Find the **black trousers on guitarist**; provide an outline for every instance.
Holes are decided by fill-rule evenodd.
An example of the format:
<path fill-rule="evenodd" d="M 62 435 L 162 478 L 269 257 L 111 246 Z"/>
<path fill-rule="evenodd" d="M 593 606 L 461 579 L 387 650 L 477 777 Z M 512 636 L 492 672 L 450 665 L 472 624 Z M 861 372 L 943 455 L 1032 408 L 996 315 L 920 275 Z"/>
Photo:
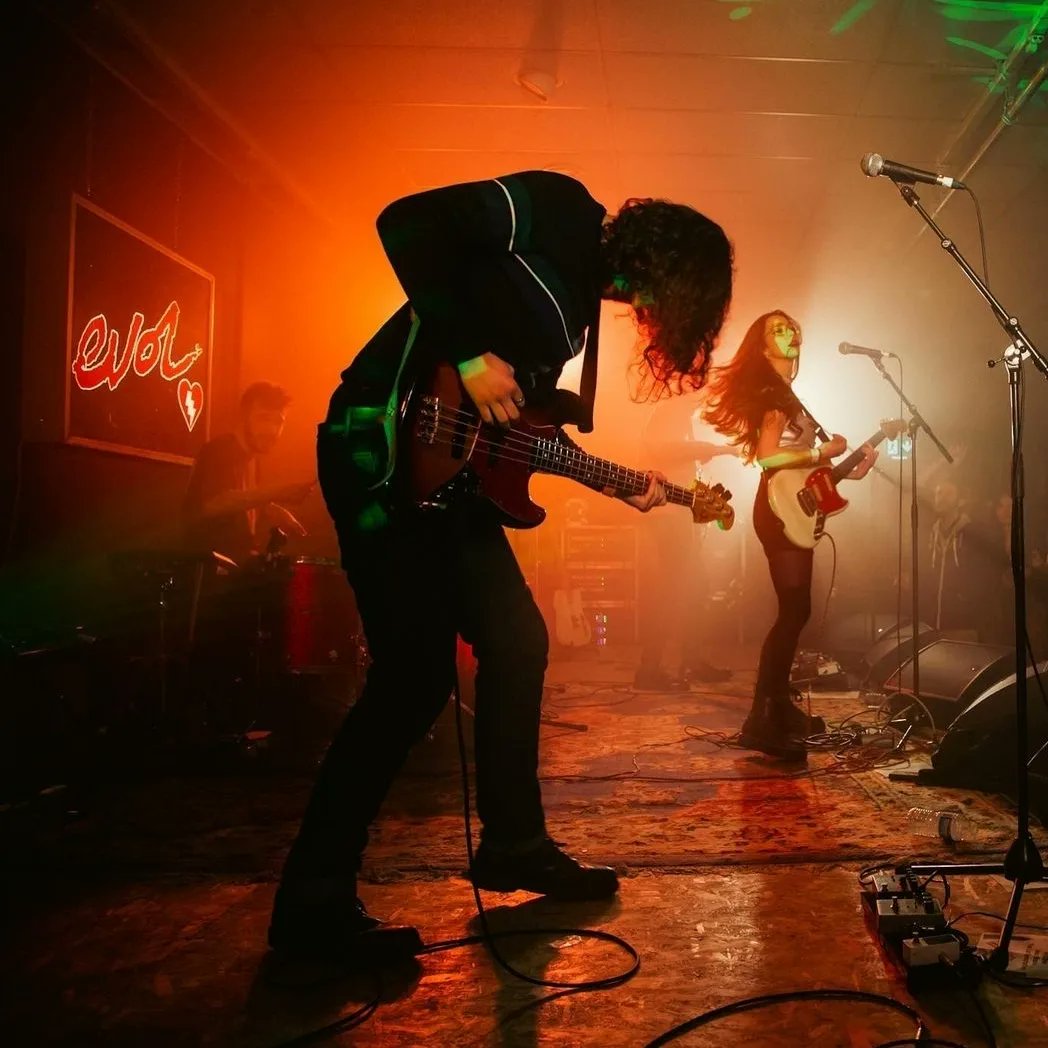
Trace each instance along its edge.
<path fill-rule="evenodd" d="M 768 500 L 767 486 L 768 477 L 766 473 L 761 478 L 754 503 L 753 518 L 754 528 L 767 560 L 771 579 L 777 600 L 776 618 L 761 647 L 755 692 L 761 695 L 789 695 L 792 666 L 801 634 L 810 617 L 814 550 L 797 547 L 785 536 L 782 523 L 774 514 Z"/>
<path fill-rule="evenodd" d="M 483 507 L 465 500 L 445 510 L 421 510 L 401 516 L 394 525 L 371 535 L 352 535 L 342 544 L 344 565 L 365 627 L 371 660 L 365 686 L 328 751 L 298 835 L 287 862 L 287 876 L 355 880 L 368 835 L 367 830 L 412 746 L 423 739 L 449 700 L 455 685 L 457 635 L 472 645 L 478 668 L 475 685 L 476 805 L 486 843 L 514 847 L 540 844 L 546 833 L 538 779 L 539 718 L 548 648 L 547 629 L 502 528 Z"/>

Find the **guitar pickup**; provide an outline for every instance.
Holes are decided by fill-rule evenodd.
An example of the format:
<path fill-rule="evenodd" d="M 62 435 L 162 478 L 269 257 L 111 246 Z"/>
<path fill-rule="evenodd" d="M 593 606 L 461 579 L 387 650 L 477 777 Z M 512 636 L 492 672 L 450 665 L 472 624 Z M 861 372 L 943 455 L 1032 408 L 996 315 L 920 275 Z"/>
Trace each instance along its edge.
<path fill-rule="evenodd" d="M 804 513 L 809 516 L 813 516 L 817 511 L 818 507 L 816 499 L 812 492 L 806 488 L 802 488 L 797 494 L 797 501 Z"/>
<path fill-rule="evenodd" d="M 416 435 L 420 442 L 431 445 L 435 444 L 440 417 L 440 397 L 426 396 L 421 399 L 421 404 L 416 425 Z"/>

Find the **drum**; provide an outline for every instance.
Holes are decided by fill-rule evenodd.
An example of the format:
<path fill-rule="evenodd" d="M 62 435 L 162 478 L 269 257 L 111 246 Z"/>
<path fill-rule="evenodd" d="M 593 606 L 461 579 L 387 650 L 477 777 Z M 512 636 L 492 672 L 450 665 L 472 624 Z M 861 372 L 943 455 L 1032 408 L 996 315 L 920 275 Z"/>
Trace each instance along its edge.
<path fill-rule="evenodd" d="M 357 674 L 366 662 L 366 647 L 352 591 L 343 572 L 335 560 L 321 557 L 299 557 L 285 561 L 281 571 L 283 604 L 282 633 L 284 668 L 293 673 L 322 673 L 336 671 Z"/>

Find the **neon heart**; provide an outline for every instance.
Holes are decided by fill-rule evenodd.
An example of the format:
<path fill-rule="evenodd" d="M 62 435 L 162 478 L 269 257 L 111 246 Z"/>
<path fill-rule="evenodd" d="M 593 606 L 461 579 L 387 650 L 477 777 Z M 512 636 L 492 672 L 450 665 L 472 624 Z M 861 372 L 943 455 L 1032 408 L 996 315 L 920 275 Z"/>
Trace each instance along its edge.
<path fill-rule="evenodd" d="M 177 391 L 179 406 L 188 430 L 192 432 L 203 411 L 203 388 L 200 382 L 191 382 L 185 378 L 181 378 L 178 384 Z"/>

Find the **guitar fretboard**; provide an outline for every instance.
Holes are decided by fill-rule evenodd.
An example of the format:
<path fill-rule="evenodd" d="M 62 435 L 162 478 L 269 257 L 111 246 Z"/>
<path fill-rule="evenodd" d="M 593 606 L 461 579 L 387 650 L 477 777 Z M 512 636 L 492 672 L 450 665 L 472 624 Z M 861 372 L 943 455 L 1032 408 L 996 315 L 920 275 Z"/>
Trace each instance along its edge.
<path fill-rule="evenodd" d="M 612 488 L 627 495 L 641 494 L 648 489 L 648 477 L 645 472 L 628 468 L 592 455 L 552 438 L 538 438 L 533 441 L 532 466 L 537 471 L 567 477 L 597 490 Z M 689 507 L 693 506 L 695 495 L 692 489 L 666 482 L 665 487 L 668 503 Z"/>
<path fill-rule="evenodd" d="M 863 453 L 861 447 L 853 451 L 844 459 L 833 467 L 831 471 L 831 478 L 835 484 L 848 475 L 863 458 Z M 869 440 L 865 442 L 876 448 L 887 436 L 880 428 Z"/>

